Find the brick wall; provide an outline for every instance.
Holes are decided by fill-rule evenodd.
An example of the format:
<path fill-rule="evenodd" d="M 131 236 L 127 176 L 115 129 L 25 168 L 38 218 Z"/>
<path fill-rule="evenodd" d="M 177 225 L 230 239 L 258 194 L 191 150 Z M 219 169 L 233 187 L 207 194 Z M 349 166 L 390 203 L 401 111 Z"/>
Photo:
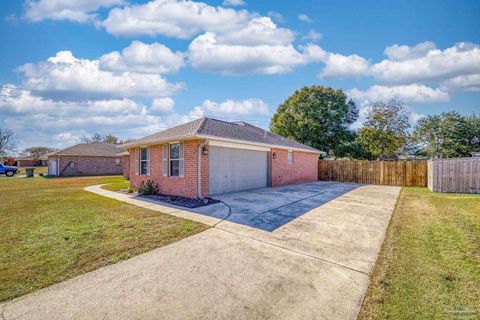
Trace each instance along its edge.
<path fill-rule="evenodd" d="M 130 170 L 129 160 L 130 162 L 128 154 L 127 156 L 122 156 L 122 167 L 123 177 L 127 179 L 129 179 L 129 174 L 130 174 L 129 170 Z"/>
<path fill-rule="evenodd" d="M 59 163 L 59 170 L 60 176 L 80 176 L 103 175 L 117 175 L 122 174 L 122 162 L 120 157 L 91 157 L 69 156 L 60 156 Z M 70 166 L 73 161 L 74 167 Z M 51 158 L 57 160 L 57 157 Z"/>
<path fill-rule="evenodd" d="M 150 146 L 150 176 L 135 175 L 135 150 L 130 148 L 130 183 L 132 188 L 138 188 L 141 181 L 152 180 L 158 184 L 160 194 L 178 195 L 193 198 L 197 198 L 197 170 L 198 148 L 203 140 L 189 140 L 184 142 L 184 177 L 164 177 L 162 172 L 163 168 L 162 160 L 162 145 L 158 145 Z M 202 155 L 202 193 L 204 196 L 208 195 L 208 156 Z"/>
<path fill-rule="evenodd" d="M 47 160 L 27 160 L 19 159 L 21 160 L 17 160 L 17 166 L 20 167 L 26 167 L 43 166 L 47 166 Z"/>
<path fill-rule="evenodd" d="M 318 154 L 304 152 L 294 151 L 294 164 L 288 164 L 288 151 L 281 149 L 272 149 L 272 153 L 275 152 L 277 156 L 275 160 L 270 155 L 271 167 L 271 187 L 308 182 L 317 181 L 318 179 Z"/>

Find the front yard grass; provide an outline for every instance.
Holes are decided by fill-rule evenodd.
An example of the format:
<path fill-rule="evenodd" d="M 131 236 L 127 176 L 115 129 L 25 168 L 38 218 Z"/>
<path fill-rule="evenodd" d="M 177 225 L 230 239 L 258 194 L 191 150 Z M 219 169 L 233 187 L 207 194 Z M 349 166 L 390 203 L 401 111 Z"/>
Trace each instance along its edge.
<path fill-rule="evenodd" d="M 404 188 L 401 194 L 389 226 L 384 244 L 370 281 L 371 281 L 358 319 L 480 319 L 480 195 L 468 195 L 433 193 L 423 188 Z"/>
<path fill-rule="evenodd" d="M 124 179 L 121 180 L 121 181 L 109 184 L 107 184 L 101 187 L 103 189 L 111 191 L 116 191 L 125 190 L 129 189 L 130 185 L 130 183 L 128 180 Z"/>
<path fill-rule="evenodd" d="M 124 183 L 122 177 L 104 177 L 50 178 L 22 178 L 0 179 L 0 301 L 11 299 L 109 264 L 117 262 L 176 241 L 207 229 L 205 225 L 152 211 L 93 194 L 83 190 L 84 186 L 106 183 Z"/>

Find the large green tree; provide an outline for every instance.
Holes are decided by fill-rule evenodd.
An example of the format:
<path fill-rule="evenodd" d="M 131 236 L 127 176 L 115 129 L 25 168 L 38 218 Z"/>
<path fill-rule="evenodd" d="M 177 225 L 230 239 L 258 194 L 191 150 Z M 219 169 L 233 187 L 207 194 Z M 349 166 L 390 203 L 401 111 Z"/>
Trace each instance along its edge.
<path fill-rule="evenodd" d="M 358 139 L 367 151 L 368 151 L 376 158 L 380 159 L 397 156 L 406 145 L 408 136 L 408 129 L 410 126 L 407 113 L 401 102 L 395 99 L 392 99 L 387 102 L 375 102 L 372 106 L 368 108 L 366 120 L 358 133 Z"/>
<path fill-rule="evenodd" d="M 358 139 L 358 131 L 352 131 L 347 135 L 347 139 L 346 139 L 334 147 L 332 154 L 333 158 L 344 158 L 364 160 L 373 160 L 374 158 L 371 154 Z"/>
<path fill-rule="evenodd" d="M 419 120 L 412 135 L 414 140 L 419 146 L 422 153 L 433 158 L 448 158 L 455 157 L 470 156 L 471 152 L 480 151 L 480 117 L 476 115 L 467 116 L 463 116 L 457 112 L 453 111 L 435 115 L 431 115 Z"/>
<path fill-rule="evenodd" d="M 352 100 L 348 100 L 346 95 L 340 90 L 318 86 L 311 86 L 298 89 L 279 106 L 271 121 L 270 126 L 270 131 L 326 152 L 332 154 L 336 146 L 349 139 L 350 135 L 349 127 L 358 117 L 358 108 Z"/>

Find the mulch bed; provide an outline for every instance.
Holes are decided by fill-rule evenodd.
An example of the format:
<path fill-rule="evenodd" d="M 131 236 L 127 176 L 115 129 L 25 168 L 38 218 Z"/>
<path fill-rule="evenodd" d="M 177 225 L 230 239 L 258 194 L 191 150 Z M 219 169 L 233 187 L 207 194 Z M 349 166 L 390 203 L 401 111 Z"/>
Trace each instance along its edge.
<path fill-rule="evenodd" d="M 155 195 L 139 195 L 136 197 L 147 199 L 151 201 L 161 202 L 163 203 L 190 208 L 196 208 L 216 203 L 220 202 L 220 201 L 212 198 L 206 197 L 203 199 L 194 199 L 178 196 L 166 195 L 159 194 Z"/>

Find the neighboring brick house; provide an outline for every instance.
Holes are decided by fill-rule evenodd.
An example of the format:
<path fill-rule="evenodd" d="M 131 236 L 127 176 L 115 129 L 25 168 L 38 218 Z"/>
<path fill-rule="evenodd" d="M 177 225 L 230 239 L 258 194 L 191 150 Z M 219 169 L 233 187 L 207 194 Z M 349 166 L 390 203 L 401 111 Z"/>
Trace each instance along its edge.
<path fill-rule="evenodd" d="M 118 154 L 122 151 L 118 147 L 118 145 L 104 142 L 95 142 L 91 143 L 81 143 L 68 148 L 47 154 L 48 160 L 48 174 L 55 176 L 80 176 L 103 175 L 119 175 L 123 173 L 122 168 L 122 157 Z"/>
<path fill-rule="evenodd" d="M 47 166 L 48 163 L 47 156 L 42 156 L 38 159 L 35 159 L 31 157 L 20 157 L 16 158 L 16 165 L 19 167 L 24 167 L 43 166 Z"/>
<path fill-rule="evenodd" d="M 158 184 L 160 193 L 195 198 L 264 187 L 309 182 L 318 180 L 318 159 L 320 151 L 241 121 L 237 122 L 227 122 L 209 118 L 203 118 L 124 144 L 122 148 L 129 151 L 130 183 L 132 188 L 137 188 L 142 181 L 153 180 Z"/>

